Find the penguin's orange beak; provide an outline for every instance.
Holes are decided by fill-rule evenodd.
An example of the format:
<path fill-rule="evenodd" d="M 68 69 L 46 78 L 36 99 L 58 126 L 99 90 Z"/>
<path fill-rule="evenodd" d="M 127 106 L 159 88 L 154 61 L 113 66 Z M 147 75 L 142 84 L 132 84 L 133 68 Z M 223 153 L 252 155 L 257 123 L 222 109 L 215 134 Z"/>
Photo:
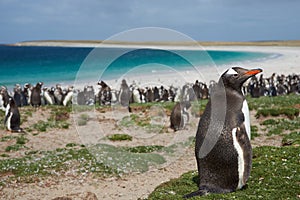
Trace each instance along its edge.
<path fill-rule="evenodd" d="M 252 69 L 254 70 L 250 70 L 244 73 L 246 74 L 243 75 L 251 76 L 255 75 L 263 71 L 262 69 Z"/>

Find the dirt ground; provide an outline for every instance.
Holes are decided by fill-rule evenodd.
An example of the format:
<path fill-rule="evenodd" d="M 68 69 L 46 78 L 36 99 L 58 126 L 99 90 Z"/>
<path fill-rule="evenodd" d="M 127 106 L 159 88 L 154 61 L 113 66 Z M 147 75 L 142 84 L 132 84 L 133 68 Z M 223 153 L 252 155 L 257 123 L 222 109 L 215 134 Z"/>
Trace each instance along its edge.
<path fill-rule="evenodd" d="M 152 169 L 143 173 L 130 173 L 117 178 L 95 178 L 89 175 L 80 175 L 71 173 L 67 176 L 55 177 L 50 177 L 44 180 L 33 183 L 21 183 L 17 182 L 5 187 L 0 188 L 0 199 L 61 199 L 81 199 L 122 199 L 126 200 L 133 199 L 146 198 L 158 185 L 171 179 L 177 178 L 186 172 L 197 169 L 193 147 L 182 148 L 182 152 L 171 162 L 166 165 Z M 129 133 L 134 136 L 132 141 L 126 142 L 116 142 L 106 141 L 106 143 L 116 145 L 134 146 L 139 145 L 168 145 L 172 142 L 180 140 L 189 136 L 195 135 L 199 118 L 191 117 L 189 124 L 186 129 L 175 132 L 169 129 L 164 129 L 164 133 L 151 135 L 143 133 L 141 130 L 131 126 L 121 129 L 116 128 L 120 120 L 129 114 L 124 111 L 113 111 L 109 112 L 92 112 L 87 126 L 75 126 L 74 117 L 75 121 L 78 114 L 74 113 L 70 119 L 72 125 L 68 129 L 60 130 L 52 129 L 37 135 L 33 132 L 26 135 L 29 141 L 25 145 L 31 150 L 54 150 L 57 148 L 64 148 L 68 143 L 85 144 L 93 142 L 97 142 L 110 133 L 122 132 Z M 265 145 L 280 146 L 281 139 L 277 136 L 273 138 L 267 137 L 263 134 L 252 141 L 253 147 Z M 46 119 L 50 115 L 44 110 L 37 110 L 32 116 L 23 126 L 27 126 L 37 121 L 42 118 Z M 19 150 L 19 151 L 8 153 L 11 158 L 24 156 L 26 150 Z M 5 142 L 0 142 L 0 154 L 3 153 L 6 146 L 10 145 L 9 141 Z M 168 115 L 164 114 L 160 120 L 167 128 L 168 124 Z M 254 116 L 255 113 L 251 113 L 251 117 L 252 125 L 259 125 L 259 121 Z M 5 131 L 1 131 L 0 136 L 15 135 L 19 133 L 10 133 Z M 92 133 L 88 137 L 84 137 L 83 133 Z M 101 134 L 92 134 L 95 131 Z M 145 115 L 151 115 L 150 111 Z"/>

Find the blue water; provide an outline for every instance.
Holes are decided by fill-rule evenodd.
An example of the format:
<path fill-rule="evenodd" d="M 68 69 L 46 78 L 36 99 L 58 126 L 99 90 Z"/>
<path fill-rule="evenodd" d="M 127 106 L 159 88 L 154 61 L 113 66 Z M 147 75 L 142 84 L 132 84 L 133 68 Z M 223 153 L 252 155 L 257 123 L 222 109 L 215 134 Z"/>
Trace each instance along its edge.
<path fill-rule="evenodd" d="M 0 48 L 0 85 L 12 86 L 17 83 L 21 84 L 30 83 L 34 84 L 40 81 L 50 84 L 61 83 L 61 84 L 74 82 L 75 79 L 88 80 L 92 77 L 96 77 L 97 79 L 108 80 L 116 79 L 137 67 L 141 69 L 143 73 L 150 73 L 154 71 L 165 70 L 160 66 L 166 66 L 171 69 L 176 70 L 185 70 L 195 67 L 219 65 L 224 65 L 238 62 L 259 60 L 266 59 L 273 56 L 270 54 L 250 52 L 228 51 L 212 51 L 176 50 L 140 49 L 108 48 L 99 48 L 95 49 L 91 48 L 67 47 L 34 47 L 8 46 L 2 45 Z"/>

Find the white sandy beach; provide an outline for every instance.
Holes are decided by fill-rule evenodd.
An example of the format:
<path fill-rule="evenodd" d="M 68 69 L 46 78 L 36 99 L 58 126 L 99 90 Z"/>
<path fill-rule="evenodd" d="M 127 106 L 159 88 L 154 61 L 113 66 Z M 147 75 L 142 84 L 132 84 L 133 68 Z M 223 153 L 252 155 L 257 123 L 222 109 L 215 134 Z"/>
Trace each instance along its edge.
<path fill-rule="evenodd" d="M 286 75 L 295 73 L 296 74 L 300 74 L 300 47 L 286 47 L 282 46 L 278 47 L 270 46 L 221 46 L 189 47 L 179 46 L 175 47 L 165 46 L 160 46 L 156 47 L 152 46 L 135 46 L 132 48 L 155 48 L 171 50 L 174 49 L 193 49 L 229 51 L 241 51 L 258 52 L 274 54 L 274 55 L 263 60 L 238 62 L 229 65 L 202 67 L 195 66 L 194 70 L 182 71 L 177 71 L 166 66 L 161 67 L 167 67 L 168 72 L 153 71 L 151 74 L 140 74 L 132 72 L 133 73 L 126 74 L 118 79 L 114 80 L 105 80 L 113 89 L 119 89 L 122 79 L 126 79 L 129 84 L 135 82 L 139 87 L 154 86 L 158 86 L 162 85 L 167 86 L 181 86 L 186 83 L 193 83 L 197 80 L 208 84 L 211 80 L 217 80 L 224 71 L 229 68 L 234 66 L 238 66 L 246 68 L 259 68 L 263 69 L 263 75 L 267 77 L 271 76 L 273 73 Z M 76 82 L 75 87 L 79 88 L 83 88 L 84 83 L 80 83 Z M 88 83 L 93 84 L 92 80 Z"/>
<path fill-rule="evenodd" d="M 263 69 L 263 75 L 267 77 L 271 76 L 273 73 L 286 75 L 295 73 L 300 74 L 300 47 L 280 46 L 206 46 L 202 46 L 197 43 L 193 44 L 184 45 L 144 44 L 122 44 L 87 42 L 81 42 L 47 41 L 35 41 L 31 42 L 15 43 L 16 46 L 48 46 L 71 47 L 87 47 L 108 48 L 106 47 L 115 48 L 127 48 L 136 49 L 147 48 L 167 50 L 171 51 L 174 50 L 204 50 L 237 51 L 260 52 L 273 54 L 274 56 L 263 60 L 253 61 L 236 62 L 229 65 L 201 67 L 195 66 L 194 70 L 182 71 L 177 71 L 172 68 L 172 66 L 162 66 L 164 72 L 157 71 L 153 71 L 149 74 L 140 74 L 137 68 L 118 79 L 111 80 L 103 79 L 114 89 L 118 89 L 123 78 L 130 84 L 134 82 L 139 86 L 143 87 L 156 85 L 157 86 L 161 85 L 168 86 L 181 86 L 186 83 L 193 83 L 197 80 L 208 83 L 212 80 L 218 80 L 219 76 L 227 69 L 234 66 L 238 66 L 246 68 L 259 68 Z M 82 88 L 87 84 L 96 86 L 98 75 L 85 82 L 75 80 L 75 88 Z M 214 64 L 212 60 L 210 64 Z M 78 75 L 80 78 L 80 73 Z"/>

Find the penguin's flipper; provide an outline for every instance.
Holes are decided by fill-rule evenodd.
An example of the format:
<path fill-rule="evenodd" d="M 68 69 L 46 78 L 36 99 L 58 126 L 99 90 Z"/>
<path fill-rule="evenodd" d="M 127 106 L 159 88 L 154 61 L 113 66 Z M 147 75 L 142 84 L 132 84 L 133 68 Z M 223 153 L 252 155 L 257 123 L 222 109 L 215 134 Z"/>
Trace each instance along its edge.
<path fill-rule="evenodd" d="M 7 121 L 11 114 L 9 111 L 8 113 L 5 117 L 4 121 L 4 125 L 6 125 Z"/>

